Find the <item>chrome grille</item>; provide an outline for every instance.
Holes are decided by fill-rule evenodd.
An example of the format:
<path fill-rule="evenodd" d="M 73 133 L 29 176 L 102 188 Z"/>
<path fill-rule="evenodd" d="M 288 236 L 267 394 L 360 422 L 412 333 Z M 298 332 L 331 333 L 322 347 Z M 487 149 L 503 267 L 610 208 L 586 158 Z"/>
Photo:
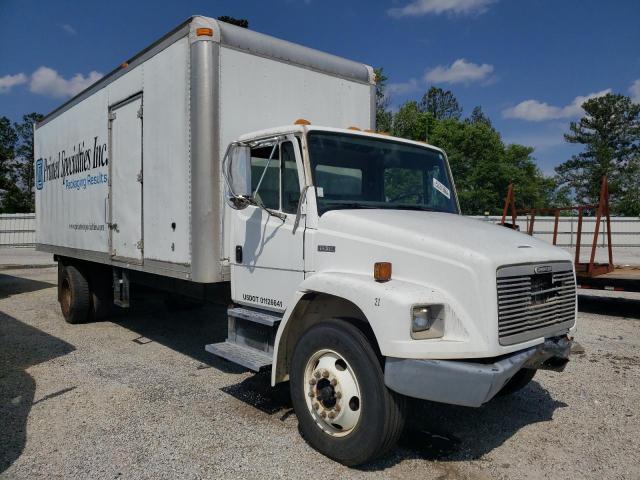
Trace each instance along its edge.
<path fill-rule="evenodd" d="M 501 345 L 511 345 L 550 334 L 560 333 L 564 329 L 570 328 L 575 323 L 576 285 L 571 264 L 563 262 L 540 265 L 523 265 L 503 267 L 497 273 L 498 319 L 499 340 Z M 546 273 L 535 273 L 542 270 Z"/>

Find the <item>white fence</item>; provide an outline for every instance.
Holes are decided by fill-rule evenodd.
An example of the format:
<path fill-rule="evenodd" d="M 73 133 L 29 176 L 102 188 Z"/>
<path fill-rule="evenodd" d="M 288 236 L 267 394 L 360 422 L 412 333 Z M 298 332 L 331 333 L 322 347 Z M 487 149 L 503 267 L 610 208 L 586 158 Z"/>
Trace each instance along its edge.
<path fill-rule="evenodd" d="M 24 214 L 0 214 L 0 246 L 29 246 L 35 244 L 35 214 L 31 213 Z M 640 247 L 640 217 L 611 217 L 612 247 Z M 561 246 L 575 246 L 577 237 L 577 217 L 560 217 L 559 222 L 557 244 Z M 551 243 L 553 239 L 554 216 L 540 216 L 535 218 L 533 235 Z M 581 245 L 591 246 L 596 221 L 594 217 L 583 217 Z M 606 238 L 606 223 L 603 219 L 600 228 L 600 232 L 598 236 L 598 245 L 605 246 Z M 474 216 L 474 218 L 494 223 L 498 223 L 502 219 L 498 216 Z M 522 217 L 517 220 L 521 231 L 527 232 L 527 218 Z"/>
<path fill-rule="evenodd" d="M 35 243 L 35 213 L 25 213 L 23 214 L 0 214 L 0 246 L 33 246 Z"/>
<path fill-rule="evenodd" d="M 640 217 L 611 217 L 612 247 L 640 247 Z M 577 216 L 559 218 L 557 245 L 572 247 L 576 245 L 578 220 Z M 552 244 L 555 218 L 551 216 L 535 216 L 533 235 Z M 581 246 L 591 247 L 596 224 L 596 217 L 583 217 L 581 237 Z M 607 231 L 605 219 L 602 219 L 599 230 L 597 246 L 606 246 Z M 528 218 L 519 216 L 517 224 L 522 232 L 528 232 Z M 474 216 L 474 218 L 494 223 L 500 223 L 501 216 Z M 506 222 L 511 222 L 511 218 L 507 216 Z"/>

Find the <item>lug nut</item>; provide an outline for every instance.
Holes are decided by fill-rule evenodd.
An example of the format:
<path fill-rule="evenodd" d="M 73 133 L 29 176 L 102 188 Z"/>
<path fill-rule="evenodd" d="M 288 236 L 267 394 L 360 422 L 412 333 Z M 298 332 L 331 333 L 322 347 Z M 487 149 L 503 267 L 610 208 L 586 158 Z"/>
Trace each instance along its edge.
<path fill-rule="evenodd" d="M 308 394 L 309 397 L 314 397 L 315 395 L 313 391 L 309 391 Z"/>
<path fill-rule="evenodd" d="M 339 391 L 338 390 L 335 394 L 335 395 L 337 399 L 341 399 L 342 397 L 342 393 Z"/>
<path fill-rule="evenodd" d="M 325 411 L 323 411 L 320 413 L 321 417 L 326 418 L 327 415 Z"/>
<path fill-rule="evenodd" d="M 335 378 L 330 381 L 331 385 L 335 387 L 337 385 L 337 381 Z"/>
<path fill-rule="evenodd" d="M 314 409 L 318 410 L 320 407 L 319 403 L 316 402 L 313 407 L 314 407 Z"/>
<path fill-rule="evenodd" d="M 330 419 L 334 419 L 336 415 L 334 412 L 330 412 L 328 415 L 328 416 Z"/>
<path fill-rule="evenodd" d="M 315 385 L 317 382 L 315 378 L 311 378 L 309 381 L 310 386 L 311 385 Z"/>
<path fill-rule="evenodd" d="M 326 370 L 325 369 L 322 373 L 322 377 L 324 378 L 328 378 L 329 376 L 329 372 Z"/>
<path fill-rule="evenodd" d="M 336 412 L 340 412 L 341 410 L 341 409 L 340 405 L 336 405 L 334 408 Z"/>
<path fill-rule="evenodd" d="M 321 375 L 320 371 L 315 371 L 314 374 L 315 377 L 319 379 L 321 376 Z"/>

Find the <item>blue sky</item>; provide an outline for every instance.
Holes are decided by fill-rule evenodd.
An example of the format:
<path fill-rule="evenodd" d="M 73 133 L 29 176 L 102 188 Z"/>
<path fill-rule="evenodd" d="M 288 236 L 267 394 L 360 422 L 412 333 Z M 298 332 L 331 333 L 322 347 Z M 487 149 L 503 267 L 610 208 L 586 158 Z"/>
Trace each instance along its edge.
<path fill-rule="evenodd" d="M 396 106 L 409 99 L 419 99 L 429 84 L 452 90 L 467 113 L 480 104 L 506 140 L 534 146 L 536 159 L 544 172 L 551 173 L 555 165 L 567 159 L 576 149 L 561 139 L 571 120 L 580 117 L 580 98 L 610 91 L 628 94 L 640 101 L 640 3 L 636 0 L 597 1 L 587 0 L 415 0 L 369 1 L 328 0 L 142 1 L 0 0 L 0 114 L 17 121 L 23 113 L 34 111 L 46 113 L 193 14 L 213 16 L 226 15 L 248 18 L 252 29 L 383 68 L 389 77 L 391 101 Z"/>

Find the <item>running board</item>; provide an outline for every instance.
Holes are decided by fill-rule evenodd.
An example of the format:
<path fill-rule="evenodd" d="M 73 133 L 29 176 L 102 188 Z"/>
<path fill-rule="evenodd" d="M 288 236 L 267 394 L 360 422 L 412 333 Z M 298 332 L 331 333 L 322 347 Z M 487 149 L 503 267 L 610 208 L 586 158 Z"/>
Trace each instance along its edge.
<path fill-rule="evenodd" d="M 282 316 L 273 312 L 243 307 L 233 307 L 228 309 L 228 333 L 226 341 L 204 346 L 206 351 L 249 369 L 258 372 L 267 367 L 271 366 L 276 333 Z"/>
<path fill-rule="evenodd" d="M 271 366 L 272 362 L 272 355 L 268 353 L 257 350 L 253 348 L 226 341 L 218 343 L 206 345 L 205 350 L 210 353 L 247 368 L 256 372 L 260 371 L 264 368 Z"/>

